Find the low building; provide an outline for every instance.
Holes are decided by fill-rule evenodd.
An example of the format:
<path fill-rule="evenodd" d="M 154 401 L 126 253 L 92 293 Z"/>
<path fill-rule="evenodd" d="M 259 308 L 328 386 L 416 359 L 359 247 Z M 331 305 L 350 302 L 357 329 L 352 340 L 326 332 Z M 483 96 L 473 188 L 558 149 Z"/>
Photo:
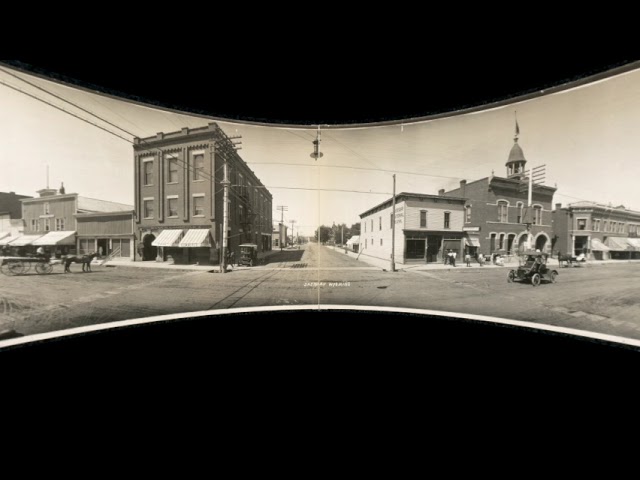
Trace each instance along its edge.
<path fill-rule="evenodd" d="M 465 247 L 470 240 L 463 230 L 464 220 L 464 206 L 466 199 L 457 197 L 412 193 L 401 193 L 396 195 L 395 222 L 395 262 L 399 264 L 422 262 L 431 263 L 443 261 L 447 251 L 451 250 L 456 252 L 459 259 L 462 255 Z M 392 215 L 392 197 L 361 214 L 360 245 L 361 254 L 384 260 L 390 260 L 392 245 L 392 231 L 394 227 L 394 219 Z"/>
<path fill-rule="evenodd" d="M 616 207 L 589 201 L 581 201 L 572 203 L 563 208 L 561 204 L 557 204 L 553 214 L 554 232 L 554 251 L 558 253 L 575 255 L 584 254 L 590 259 L 602 260 L 611 259 L 640 259 L 640 212 L 628 209 L 621 205 Z"/>
<path fill-rule="evenodd" d="M 8 243 L 24 233 L 24 223 L 22 220 L 22 208 L 21 199 L 32 198 L 25 195 L 19 195 L 14 192 L 0 192 L 0 246 Z"/>
<path fill-rule="evenodd" d="M 354 235 L 346 242 L 347 248 L 357 253 L 359 251 L 360 237 L 359 235 Z"/>
<path fill-rule="evenodd" d="M 100 200 L 82 196 L 76 193 L 67 194 L 62 186 L 60 190 L 46 188 L 38 191 L 39 198 L 22 199 L 22 217 L 25 225 L 24 235 L 7 244 L 13 247 L 19 246 L 27 253 L 41 246 L 54 255 L 79 254 L 98 252 L 101 257 L 109 256 L 124 258 L 131 258 L 131 247 L 134 243 L 133 224 L 133 206 L 109 201 Z"/>
<path fill-rule="evenodd" d="M 287 246 L 287 226 L 279 222 L 277 229 L 272 230 L 272 246 L 275 248 L 283 248 Z"/>

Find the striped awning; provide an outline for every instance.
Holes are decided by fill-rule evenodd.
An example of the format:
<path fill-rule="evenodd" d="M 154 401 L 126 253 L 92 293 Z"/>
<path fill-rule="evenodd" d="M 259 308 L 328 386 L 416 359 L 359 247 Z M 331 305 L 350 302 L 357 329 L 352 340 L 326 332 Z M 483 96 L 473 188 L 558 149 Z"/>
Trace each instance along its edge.
<path fill-rule="evenodd" d="M 76 231 L 52 231 L 32 242 L 32 245 L 37 246 L 44 246 L 67 245 L 75 245 L 75 239 Z"/>
<path fill-rule="evenodd" d="M 603 244 L 599 239 L 595 238 L 594 237 L 591 241 L 591 250 L 602 251 L 610 251 L 610 248 Z"/>
<path fill-rule="evenodd" d="M 191 248 L 192 247 L 209 247 L 211 246 L 209 229 L 191 229 L 186 232 L 183 238 L 180 242 L 178 246 Z"/>
<path fill-rule="evenodd" d="M 12 241 L 8 244 L 11 246 L 25 246 L 29 245 L 36 240 L 42 237 L 44 235 L 22 235 L 24 236 L 17 237 Z"/>
<path fill-rule="evenodd" d="M 173 247 L 178 246 L 181 237 L 184 231 L 180 229 L 172 229 L 170 230 L 163 230 L 158 236 L 152 243 L 152 246 L 161 247 Z"/>
<path fill-rule="evenodd" d="M 605 244 L 609 247 L 610 250 L 617 251 L 626 251 L 633 250 L 633 248 L 628 242 L 628 237 L 608 237 Z"/>
<path fill-rule="evenodd" d="M 640 251 L 640 238 L 627 238 L 627 241 L 635 251 Z"/>
<path fill-rule="evenodd" d="M 479 247 L 480 247 L 480 243 L 479 238 L 477 235 L 473 235 L 465 234 L 465 239 L 468 246 Z"/>

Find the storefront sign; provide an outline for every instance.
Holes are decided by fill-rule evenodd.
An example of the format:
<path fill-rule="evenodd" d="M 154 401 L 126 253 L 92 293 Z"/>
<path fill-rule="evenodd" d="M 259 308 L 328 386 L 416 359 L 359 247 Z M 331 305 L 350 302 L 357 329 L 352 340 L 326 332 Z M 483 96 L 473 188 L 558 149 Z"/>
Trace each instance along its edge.
<path fill-rule="evenodd" d="M 466 232 L 479 232 L 481 228 L 482 227 L 476 226 L 478 227 L 463 227 L 463 229 L 462 230 Z"/>

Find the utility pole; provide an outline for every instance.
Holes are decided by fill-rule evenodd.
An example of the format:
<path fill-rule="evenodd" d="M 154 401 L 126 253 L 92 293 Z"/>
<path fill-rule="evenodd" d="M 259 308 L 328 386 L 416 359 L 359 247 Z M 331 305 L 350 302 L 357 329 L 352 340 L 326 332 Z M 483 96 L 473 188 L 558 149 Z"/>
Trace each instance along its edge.
<path fill-rule="evenodd" d="M 278 206 L 276 209 L 281 211 L 281 221 L 279 227 L 280 232 L 279 230 L 280 248 L 282 252 L 283 231 L 284 227 L 284 221 L 283 219 L 284 211 L 288 211 L 288 206 Z M 285 236 L 285 242 L 286 240 L 286 234 Z"/>
<path fill-rule="evenodd" d="M 393 174 L 393 186 L 392 209 L 392 240 L 391 261 L 390 268 L 391 272 L 397 271 L 395 269 L 395 223 L 396 195 L 396 176 L 397 175 Z"/>
<path fill-rule="evenodd" d="M 296 222 L 296 220 L 291 220 L 291 228 L 292 244 L 294 240 L 294 225 Z"/>
<path fill-rule="evenodd" d="M 223 202 L 223 222 L 222 249 L 221 272 L 226 274 L 226 265 L 228 245 L 228 220 L 229 188 L 230 182 L 228 178 L 228 165 L 225 157 L 224 162 L 224 180 L 221 182 L 224 187 Z"/>

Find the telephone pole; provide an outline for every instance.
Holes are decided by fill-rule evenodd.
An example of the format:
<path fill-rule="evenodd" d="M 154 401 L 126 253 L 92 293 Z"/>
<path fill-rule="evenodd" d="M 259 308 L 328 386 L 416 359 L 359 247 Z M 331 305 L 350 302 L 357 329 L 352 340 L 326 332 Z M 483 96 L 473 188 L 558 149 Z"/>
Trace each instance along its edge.
<path fill-rule="evenodd" d="M 288 211 L 288 206 L 278 206 L 276 209 L 281 211 L 281 220 L 279 228 L 280 248 L 282 252 L 282 247 L 284 223 L 283 217 L 285 211 Z M 286 242 L 286 237 L 285 240 Z"/>
<path fill-rule="evenodd" d="M 395 269 L 395 223 L 396 195 L 396 176 L 397 175 L 393 174 L 393 186 L 392 209 L 392 214 L 391 212 L 392 220 L 392 242 L 391 259 L 390 268 L 391 272 L 397 271 Z"/>
<path fill-rule="evenodd" d="M 224 164 L 224 180 L 220 183 L 224 186 L 223 201 L 223 226 L 222 245 L 221 268 L 221 273 L 226 273 L 226 268 L 228 244 L 228 220 L 229 186 L 231 182 L 228 179 L 228 165 L 225 157 Z"/>

